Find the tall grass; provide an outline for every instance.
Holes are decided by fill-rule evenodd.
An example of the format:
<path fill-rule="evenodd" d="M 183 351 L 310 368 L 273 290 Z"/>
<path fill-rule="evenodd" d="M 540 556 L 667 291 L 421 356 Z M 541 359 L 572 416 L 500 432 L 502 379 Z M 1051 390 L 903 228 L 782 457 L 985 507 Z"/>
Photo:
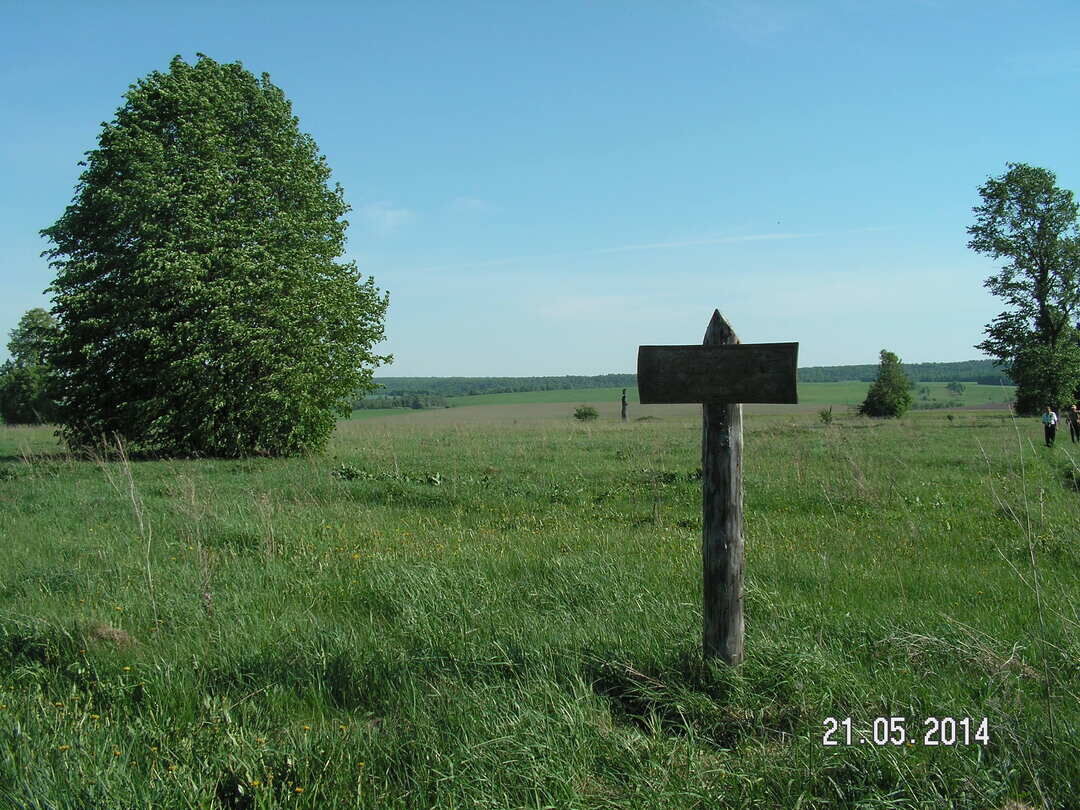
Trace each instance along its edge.
<path fill-rule="evenodd" d="M 55 453 L 45 431 L 0 430 L 0 807 L 163 807 L 838 807 L 979 808 L 1080 806 L 1080 576 L 1080 496 L 1070 446 L 1047 450 L 1016 438 L 1038 429 L 989 412 L 879 422 L 839 416 L 826 426 L 813 414 L 751 416 L 746 421 L 747 661 L 734 671 L 700 657 L 700 423 L 693 418 L 580 426 L 571 419 L 485 425 L 343 422 L 326 457 L 290 460 L 81 462 Z M 907 717 L 916 745 L 822 746 L 825 717 L 850 718 L 859 732 L 890 715 Z M 988 718 L 989 745 L 923 746 L 923 717 Z"/>

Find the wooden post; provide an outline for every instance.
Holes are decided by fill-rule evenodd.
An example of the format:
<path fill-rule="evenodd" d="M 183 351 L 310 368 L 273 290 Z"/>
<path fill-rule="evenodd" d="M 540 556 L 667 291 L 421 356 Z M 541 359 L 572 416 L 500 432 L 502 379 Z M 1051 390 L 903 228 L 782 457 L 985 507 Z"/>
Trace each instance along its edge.
<path fill-rule="evenodd" d="M 740 344 L 735 331 L 715 310 L 701 346 L 639 346 L 638 363 L 639 400 L 642 404 L 700 402 L 703 408 L 702 455 L 703 528 L 702 541 L 703 581 L 703 651 L 706 658 L 718 658 L 734 666 L 744 658 L 742 496 L 742 402 L 797 403 L 797 343 Z"/>
<path fill-rule="evenodd" d="M 703 527 L 702 542 L 703 582 L 703 653 L 706 658 L 717 657 L 730 665 L 740 664 L 744 657 L 743 573 L 744 551 L 742 531 L 742 407 L 739 403 L 703 403 L 702 457 Z M 703 340 L 703 345 L 732 345 L 740 343 L 732 328 L 715 310 Z"/>

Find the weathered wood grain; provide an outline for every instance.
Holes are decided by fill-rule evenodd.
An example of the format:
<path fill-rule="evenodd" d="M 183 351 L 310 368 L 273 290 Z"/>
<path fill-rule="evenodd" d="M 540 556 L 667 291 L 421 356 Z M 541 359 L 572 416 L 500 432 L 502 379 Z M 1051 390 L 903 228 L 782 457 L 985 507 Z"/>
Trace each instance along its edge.
<path fill-rule="evenodd" d="M 737 398 L 724 404 L 703 403 L 702 458 L 703 522 L 702 547 L 703 575 L 703 653 L 706 658 L 719 658 L 729 665 L 738 665 L 744 658 L 743 572 L 744 550 L 742 531 L 742 408 Z M 734 330 L 715 310 L 704 338 L 706 347 L 741 348 Z"/>
<path fill-rule="evenodd" d="M 640 346 L 638 356 L 638 375 L 639 399 L 642 404 L 682 403 L 797 403 L 796 378 L 798 343 L 728 344 L 707 344 L 700 346 Z"/>

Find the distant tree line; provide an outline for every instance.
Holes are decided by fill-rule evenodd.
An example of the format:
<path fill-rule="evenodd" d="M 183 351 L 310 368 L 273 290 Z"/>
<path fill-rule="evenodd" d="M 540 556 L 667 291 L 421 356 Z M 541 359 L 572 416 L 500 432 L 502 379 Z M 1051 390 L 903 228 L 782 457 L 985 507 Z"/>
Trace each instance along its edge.
<path fill-rule="evenodd" d="M 468 396 L 486 394 L 594 388 L 636 387 L 636 374 L 608 374 L 590 376 L 488 377 L 378 377 L 373 381 L 383 388 L 377 395 L 385 397 L 404 397 L 416 394 L 445 397 Z"/>
<path fill-rule="evenodd" d="M 354 402 L 354 408 L 415 407 L 412 397 L 421 396 L 423 404 L 418 407 L 445 407 L 445 398 L 486 394 L 597 388 L 633 388 L 637 386 L 636 374 L 608 374 L 587 376 L 489 377 L 376 377 L 374 382 L 383 387 L 376 393 Z M 923 382 L 963 382 L 987 385 L 1012 384 L 1007 375 L 989 359 L 962 362 L 902 364 L 903 370 L 909 378 Z M 855 381 L 872 382 L 878 378 L 879 365 L 856 365 L 803 368 L 798 371 L 800 382 L 830 382 Z M 406 400 L 406 404 L 386 404 Z"/>
<path fill-rule="evenodd" d="M 399 409 L 403 408 L 416 409 L 447 408 L 449 404 L 446 397 L 438 395 L 420 394 L 397 396 L 385 396 L 377 395 L 354 400 L 352 409 Z"/>
<path fill-rule="evenodd" d="M 1013 385 L 1012 381 L 1004 370 L 996 365 L 994 360 L 974 360 L 961 362 L 900 364 L 908 378 L 922 382 L 966 382 L 987 385 Z M 799 382 L 834 382 L 851 381 L 872 382 L 878 378 L 879 365 L 855 365 L 800 368 L 798 372 Z"/>

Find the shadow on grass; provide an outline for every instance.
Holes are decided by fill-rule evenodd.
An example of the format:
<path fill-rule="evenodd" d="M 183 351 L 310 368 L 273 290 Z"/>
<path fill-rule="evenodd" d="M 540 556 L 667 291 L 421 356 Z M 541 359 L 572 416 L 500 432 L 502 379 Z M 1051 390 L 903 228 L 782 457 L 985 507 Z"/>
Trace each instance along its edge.
<path fill-rule="evenodd" d="M 660 733 L 676 737 L 689 737 L 721 749 L 733 749 L 746 737 L 790 740 L 810 721 L 797 700 L 783 688 L 777 693 L 776 683 L 767 684 L 757 676 L 768 676 L 771 669 L 756 670 L 749 673 L 703 659 L 699 650 L 683 652 L 666 667 L 635 665 L 619 658 L 586 656 L 583 673 L 595 693 L 609 704 L 613 721 L 650 734 Z"/>

